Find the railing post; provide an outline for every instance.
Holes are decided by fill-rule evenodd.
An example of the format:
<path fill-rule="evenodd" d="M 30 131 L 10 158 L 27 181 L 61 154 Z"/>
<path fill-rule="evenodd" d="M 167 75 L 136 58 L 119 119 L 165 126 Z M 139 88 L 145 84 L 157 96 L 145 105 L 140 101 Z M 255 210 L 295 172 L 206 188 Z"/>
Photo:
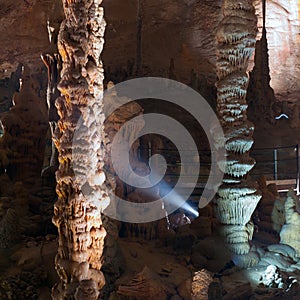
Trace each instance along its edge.
<path fill-rule="evenodd" d="M 296 182 L 296 192 L 298 196 L 299 194 L 299 146 L 297 143 L 296 148 L 296 159 L 297 167 Z"/>
<path fill-rule="evenodd" d="M 150 137 L 148 144 L 148 162 L 149 164 L 149 160 L 152 155 L 153 155 L 152 142 L 151 138 Z"/>
<path fill-rule="evenodd" d="M 278 163 L 277 158 L 277 149 L 274 149 L 274 180 L 277 180 L 278 178 L 278 168 L 277 161 Z"/>

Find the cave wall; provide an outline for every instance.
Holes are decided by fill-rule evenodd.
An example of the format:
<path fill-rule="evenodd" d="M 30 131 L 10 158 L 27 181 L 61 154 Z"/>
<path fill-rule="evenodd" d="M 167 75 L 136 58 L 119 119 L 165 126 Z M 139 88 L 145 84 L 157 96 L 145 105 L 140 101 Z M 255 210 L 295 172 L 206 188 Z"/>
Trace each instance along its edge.
<path fill-rule="evenodd" d="M 17 69 L 19 63 L 25 64 L 30 68 L 33 73 L 40 73 L 44 67 L 40 57 L 41 52 L 51 52 L 51 46 L 48 39 L 47 19 L 51 20 L 51 26 L 58 29 L 63 18 L 63 14 L 61 1 L 57 0 L 22 0 L 18 1 L 8 0 L 0 0 L 0 42 L 1 46 L 0 53 L 0 78 L 10 77 L 10 73 Z"/>
<path fill-rule="evenodd" d="M 215 68 L 215 51 L 214 38 L 217 25 L 221 18 L 221 0 L 187 0 L 181 1 L 163 0 L 140 0 L 141 30 L 141 53 L 142 57 L 141 66 L 142 75 L 158 75 L 168 76 L 171 58 L 174 60 L 174 71 L 177 79 L 185 83 L 191 83 L 192 69 L 199 76 L 204 75 L 206 80 L 212 84 L 216 81 Z M 61 1 L 38 0 L 21 0 L 17 2 L 10 0 L 0 0 L 0 79 L 8 77 L 17 67 L 18 63 L 26 63 L 33 72 L 39 73 L 43 67 L 40 57 L 41 52 L 53 52 L 52 47 L 49 43 L 48 36 L 47 19 L 55 30 L 54 39 L 63 18 Z M 300 68 L 299 59 L 300 55 L 299 16 L 299 1 L 267 0 L 267 20 L 266 25 L 270 59 L 271 86 L 274 90 L 276 98 L 283 101 L 296 101 L 299 90 L 298 81 L 300 77 Z M 107 21 L 106 42 L 103 57 L 105 68 L 111 80 L 116 80 L 116 73 L 126 73 L 122 76 L 133 75 L 135 71 L 136 54 L 138 1 L 128 1 L 116 0 L 114 1 L 103 1 Z M 259 20 L 258 25 L 261 34 L 262 20 L 261 0 L 254 0 L 255 5 Z"/>
<path fill-rule="evenodd" d="M 280 101 L 287 101 L 292 102 L 299 99 L 300 86 L 298 84 L 300 76 L 300 34 L 299 36 L 300 5 L 298 0 L 292 0 L 288 1 L 282 0 L 266 0 L 266 27 L 269 52 L 269 61 L 271 81 L 270 84 L 274 90 L 276 98 Z M 262 31 L 262 26 L 263 22 L 262 17 L 262 9 L 261 0 L 255 1 L 256 10 L 259 16 L 258 21 L 258 25 L 259 31 L 258 38 L 260 38 Z"/>
<path fill-rule="evenodd" d="M 150 74 L 159 76 L 163 75 L 168 76 L 168 72 L 171 59 L 174 58 L 174 66 L 176 75 L 179 80 L 188 83 L 190 80 L 192 68 L 199 74 L 205 74 L 211 82 L 216 80 L 214 69 L 215 62 L 214 39 L 216 27 L 221 17 L 221 1 L 217 1 L 201 0 L 203 1 L 192 0 L 178 1 L 166 0 L 162 2 L 157 0 L 147 1 L 141 0 L 142 30 L 141 36 L 142 42 L 141 50 L 142 56 L 142 74 L 146 75 Z M 103 56 L 104 64 L 109 67 L 113 71 L 119 68 L 126 68 L 128 60 L 131 61 L 136 60 L 137 22 L 137 1 L 126 2 L 118 0 L 113 2 L 104 1 L 107 22 L 106 43 Z"/>
<path fill-rule="evenodd" d="M 215 60 L 214 41 L 216 26 L 221 17 L 221 1 L 197 0 L 174 1 L 166 0 L 162 2 L 157 0 L 146 1 L 141 0 L 142 32 L 142 73 L 154 75 L 168 75 L 171 59 L 174 59 L 175 71 L 178 75 L 178 79 L 185 82 L 190 82 L 192 68 L 197 73 L 206 75 L 211 82 L 216 80 L 214 69 Z M 0 78 L 9 77 L 11 72 L 16 69 L 19 62 L 26 62 L 33 71 L 39 72 L 43 67 L 40 57 L 40 53 L 53 51 L 48 39 L 47 19 L 55 30 L 54 37 L 57 33 L 63 17 L 61 1 L 57 0 L 52 1 L 46 0 L 23 0 L 18 3 L 11 0 L 0 0 L 0 41 L 2 46 L 0 52 Z M 103 59 L 106 70 L 110 69 L 112 73 L 128 67 L 128 62 L 135 62 L 136 58 L 137 24 L 137 1 L 102 1 L 106 13 L 107 29 L 105 36 L 107 42 L 103 54 Z"/>

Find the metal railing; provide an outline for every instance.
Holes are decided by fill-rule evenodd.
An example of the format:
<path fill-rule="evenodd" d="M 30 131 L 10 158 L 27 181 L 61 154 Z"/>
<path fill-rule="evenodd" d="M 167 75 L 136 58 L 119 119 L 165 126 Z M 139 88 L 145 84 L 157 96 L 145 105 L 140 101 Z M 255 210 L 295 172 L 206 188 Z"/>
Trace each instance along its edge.
<path fill-rule="evenodd" d="M 299 145 L 294 145 L 290 146 L 271 148 L 265 148 L 255 149 L 255 148 L 251 151 L 251 155 L 256 161 L 256 165 L 250 173 L 251 176 L 256 179 L 263 175 L 267 178 L 267 183 L 275 183 L 278 187 L 278 191 L 286 191 L 290 188 L 293 188 L 299 195 Z"/>
<path fill-rule="evenodd" d="M 256 164 L 249 174 L 253 180 L 257 180 L 260 176 L 265 176 L 267 183 L 275 183 L 278 187 L 279 192 L 287 191 L 291 188 L 295 190 L 299 194 L 299 145 L 294 145 L 292 146 L 269 148 L 253 148 L 250 153 L 250 156 L 256 160 Z M 141 148 L 140 151 L 141 159 L 145 161 L 154 154 L 159 154 L 163 155 L 167 163 L 167 169 L 164 180 L 170 183 L 176 182 L 180 174 L 181 169 L 180 157 L 177 148 L 160 148 L 155 150 L 152 154 L 151 145 L 147 148 Z M 210 151 L 199 151 L 198 154 L 200 158 L 200 174 L 198 174 L 198 185 L 194 188 L 203 188 L 208 178 L 211 166 L 210 157 Z M 193 172 L 193 158 L 196 154 L 192 151 L 188 150 L 184 150 L 191 156 L 190 170 L 185 170 L 184 174 L 180 175 L 186 177 L 188 183 L 188 176 L 197 176 L 197 174 Z M 142 153 L 147 153 L 147 157 L 142 157 Z M 189 167 L 189 163 L 185 166 Z"/>

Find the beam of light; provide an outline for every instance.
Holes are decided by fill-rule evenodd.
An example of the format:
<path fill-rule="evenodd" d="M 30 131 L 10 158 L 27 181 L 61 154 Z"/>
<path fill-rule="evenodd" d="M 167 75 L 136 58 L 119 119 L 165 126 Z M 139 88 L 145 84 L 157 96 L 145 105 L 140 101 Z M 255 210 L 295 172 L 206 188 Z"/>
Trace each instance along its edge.
<path fill-rule="evenodd" d="M 4 130 L 5 132 L 3 125 L 3 124 L 0 118 L 0 139 L 4 134 Z"/>
<path fill-rule="evenodd" d="M 169 192 L 172 191 L 172 187 L 169 186 L 165 181 L 161 181 L 160 185 L 159 183 L 159 188 L 160 192 L 162 192 L 164 196 L 165 202 L 164 204 L 167 211 L 168 211 L 168 205 L 173 206 L 177 204 L 181 204 L 184 200 L 185 201 L 184 204 L 179 207 L 183 209 L 187 212 L 191 213 L 194 217 L 198 217 L 199 215 L 198 211 L 194 209 L 191 205 L 186 202 L 187 199 L 186 199 L 177 193 L 175 193 L 175 197 L 173 192 L 172 197 L 168 197 Z"/>
<path fill-rule="evenodd" d="M 274 118 L 277 120 L 278 120 L 284 117 L 284 118 L 289 119 L 289 118 L 286 114 L 282 114 Z"/>
<path fill-rule="evenodd" d="M 160 196 L 164 201 L 162 208 L 166 210 L 168 215 L 172 213 L 175 210 L 172 208 L 177 207 L 182 209 L 186 212 L 188 212 L 193 215 L 196 219 L 199 215 L 198 211 L 191 206 L 191 205 L 186 202 L 188 198 L 176 192 L 174 192 L 174 188 L 173 188 L 163 180 L 161 180 L 158 185 L 159 187 L 159 192 Z M 157 194 L 155 192 L 154 193 L 155 189 L 154 190 L 150 188 L 151 189 L 145 189 L 145 193 L 149 195 L 150 197 L 157 198 Z M 154 174 L 158 176 L 158 172 L 154 172 L 152 175 Z"/>

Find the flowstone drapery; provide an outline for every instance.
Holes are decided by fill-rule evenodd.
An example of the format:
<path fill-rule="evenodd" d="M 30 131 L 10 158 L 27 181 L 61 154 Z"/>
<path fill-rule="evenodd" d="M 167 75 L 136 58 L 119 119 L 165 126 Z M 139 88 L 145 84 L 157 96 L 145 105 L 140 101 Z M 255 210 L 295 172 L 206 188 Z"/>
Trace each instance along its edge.
<path fill-rule="evenodd" d="M 241 256 L 249 253 L 250 249 L 249 240 L 252 240 L 253 228 L 253 224 L 249 222 L 252 214 L 261 196 L 256 193 L 256 189 L 247 182 L 245 177 L 249 171 L 254 167 L 255 162 L 249 155 L 249 151 L 253 143 L 252 136 L 254 128 L 252 124 L 247 120 L 246 112 L 247 106 L 246 99 L 246 95 L 248 84 L 248 76 L 247 71 L 248 61 L 252 54 L 256 43 L 257 21 L 254 8 L 252 4 L 252 0 L 234 1 L 225 0 L 222 7 L 223 17 L 218 29 L 216 38 L 217 44 L 217 74 L 219 79 L 216 85 L 217 89 L 218 103 L 217 109 L 219 116 L 220 122 L 223 128 L 225 136 L 225 147 L 227 151 L 227 163 L 221 164 L 225 174 L 222 185 L 219 189 L 216 201 L 216 213 L 220 221 L 223 225 L 221 231 L 225 238 L 227 245 L 236 256 L 239 260 L 240 265 L 247 264 Z"/>
<path fill-rule="evenodd" d="M 61 281 L 53 288 L 52 299 L 98 299 L 99 291 L 106 281 L 101 271 L 103 247 L 106 232 L 102 224 L 101 213 L 109 203 L 109 199 L 103 170 L 105 151 L 103 143 L 105 137 L 103 128 L 104 116 L 102 111 L 103 85 L 103 68 L 100 57 L 103 48 L 105 24 L 100 0 L 63 0 L 64 13 L 66 18 L 61 25 L 58 40 L 58 47 L 62 60 L 61 79 L 57 87 L 63 95 L 56 100 L 56 104 L 60 118 L 54 139 L 59 155 L 59 168 L 56 174 L 58 200 L 55 204 L 53 222 L 57 226 L 59 235 L 58 253 L 55 260 L 56 269 Z M 79 119 L 82 123 L 80 127 L 76 129 Z"/>
<path fill-rule="evenodd" d="M 299 201 L 298 196 L 295 195 L 294 191 L 290 190 L 287 195 L 287 198 L 285 202 L 285 212 L 286 218 L 285 223 L 282 228 L 280 232 L 280 243 L 288 245 L 295 249 L 296 257 L 299 258 L 300 256 L 300 245 L 299 230 L 300 226 Z"/>

